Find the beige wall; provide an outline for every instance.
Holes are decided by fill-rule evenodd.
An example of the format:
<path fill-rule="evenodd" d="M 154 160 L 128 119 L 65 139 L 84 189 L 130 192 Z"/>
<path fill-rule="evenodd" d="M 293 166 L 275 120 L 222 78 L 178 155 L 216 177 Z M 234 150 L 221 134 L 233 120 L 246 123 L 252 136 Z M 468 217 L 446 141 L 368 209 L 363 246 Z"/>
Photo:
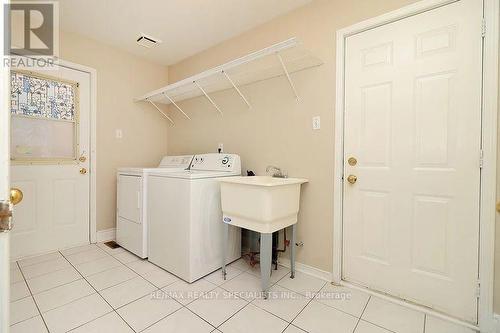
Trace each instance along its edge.
<path fill-rule="evenodd" d="M 69 33 L 61 33 L 60 50 L 62 59 L 97 69 L 97 231 L 115 227 L 116 191 L 116 168 L 122 166 L 155 166 L 167 150 L 167 132 L 168 126 L 165 120 L 149 105 L 133 102 L 133 97 L 141 95 L 164 84 L 168 79 L 168 72 L 166 67 L 156 65 L 119 50 L 81 36 Z M 115 139 L 115 129 L 123 129 L 123 139 Z"/>
<path fill-rule="evenodd" d="M 253 110 L 247 110 L 234 91 L 215 94 L 214 98 L 225 113 L 222 119 L 204 98 L 200 98 L 182 103 L 183 108 L 193 117 L 192 121 L 183 120 L 173 109 L 177 123 L 169 130 L 168 139 L 169 154 L 216 151 L 218 142 L 224 143 L 225 151 L 241 154 L 243 170 L 252 169 L 258 174 L 264 174 L 266 165 L 272 164 L 284 168 L 292 176 L 308 178 L 311 182 L 304 186 L 298 228 L 298 240 L 304 242 L 304 247 L 298 250 L 298 261 L 326 271 L 332 272 L 333 220 L 333 159 L 335 87 L 335 33 L 338 29 L 414 2 L 410 0 L 375 0 L 369 1 L 319 0 L 183 61 L 169 68 L 169 78 L 171 83 L 195 73 L 296 35 L 312 52 L 326 62 L 320 67 L 294 74 L 293 78 L 301 99 L 299 103 L 295 102 L 289 86 L 283 77 L 247 86 L 242 89 L 253 105 Z M 321 115 L 321 131 L 311 130 L 311 117 Z"/>

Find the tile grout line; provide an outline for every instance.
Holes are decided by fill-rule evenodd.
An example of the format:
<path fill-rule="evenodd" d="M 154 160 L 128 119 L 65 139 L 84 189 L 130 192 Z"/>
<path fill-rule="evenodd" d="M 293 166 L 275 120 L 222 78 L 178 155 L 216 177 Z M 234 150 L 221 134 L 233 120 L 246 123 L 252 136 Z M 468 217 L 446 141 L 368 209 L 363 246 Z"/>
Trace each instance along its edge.
<path fill-rule="evenodd" d="M 354 328 L 353 333 L 357 332 L 356 331 L 358 326 L 362 319 L 361 319 L 368 305 L 368 303 L 369 303 L 372 296 L 370 294 L 368 298 L 368 299 L 365 305 L 364 306 L 359 318 L 358 319 L 358 320 Z"/>
<path fill-rule="evenodd" d="M 176 299 L 166 295 L 168 298 L 178 303 L 181 307 L 158 320 L 153 323 L 142 330 L 141 331 L 141 332 L 149 328 L 163 320 L 173 314 L 184 308 L 196 315 L 213 327 L 215 327 L 209 323 L 209 322 L 189 309 L 187 306 L 195 301 L 201 297 L 203 296 L 201 296 L 190 302 L 185 305 Z M 175 281 L 164 287 L 158 289 L 157 291 L 160 291 L 165 294 L 167 292 L 161 289 L 164 288 L 177 282 L 179 281 Z M 218 286 L 208 281 L 205 281 L 214 285 L 215 287 L 206 292 L 202 294 L 206 294 L 211 291 L 215 290 Z M 129 304 L 133 302 L 128 303 Z"/>
<path fill-rule="evenodd" d="M 240 299 L 248 303 L 241 308 L 241 309 L 236 312 L 222 323 L 218 326 L 216 326 L 212 324 L 206 320 L 200 315 L 196 313 L 187 306 L 199 300 L 199 298 L 196 299 L 189 303 L 185 306 L 187 310 L 188 310 L 194 314 L 199 317 L 213 327 L 214 327 L 214 330 L 211 332 L 218 331 L 218 327 L 219 327 L 225 322 L 228 320 L 238 312 L 242 310 L 244 308 L 249 304 L 252 302 L 249 302 L 243 298 L 234 295 L 234 293 L 222 288 L 220 288 L 220 286 L 215 287 L 217 288 L 212 289 L 212 291 L 218 288 L 221 289 L 235 297 L 235 298 Z"/>
<path fill-rule="evenodd" d="M 19 268 L 24 268 L 32 266 L 39 264 L 47 263 L 48 262 L 58 260 L 59 258 L 43 260 L 44 261 L 36 262 L 34 263 L 21 266 L 22 265 L 18 262 L 25 260 L 33 259 L 39 256 L 34 256 L 26 258 L 19 260 L 14 261 L 16 262 Z M 53 252 L 45 254 L 46 255 L 50 255 L 56 253 L 61 253 L 58 251 L 54 252 Z M 40 255 L 43 256 L 45 255 Z"/>
<path fill-rule="evenodd" d="M 47 332 L 50 332 L 47 324 L 35 299 L 31 290 L 31 289 L 28 284 L 25 276 L 24 273 L 21 268 L 18 261 L 16 261 L 16 263 L 22 275 L 27 288 L 30 293 L 30 295 L 37 309 L 41 319 L 44 324 L 44 325 L 47 330 Z M 30 317 L 29 319 L 31 319 Z"/>
<path fill-rule="evenodd" d="M 219 328 L 235 316 L 240 312 L 251 304 L 251 303 L 247 301 L 247 304 L 233 314 L 229 317 L 216 327 L 216 330 L 219 330 Z"/>
<path fill-rule="evenodd" d="M 255 307 L 283 321 L 287 324 L 282 332 L 286 331 L 291 326 L 295 326 L 293 323 L 308 306 L 315 300 L 318 293 L 325 287 L 326 283 L 322 285 L 318 292 L 315 292 L 313 297 L 311 297 L 294 318 L 289 321 L 280 317 L 272 312 L 262 308 L 255 304 L 258 299 L 253 297 L 250 301 L 244 298 L 236 296 L 233 292 L 222 286 L 232 280 L 245 273 L 247 273 L 252 276 L 258 278 L 257 274 L 253 274 L 248 270 L 242 270 L 238 268 L 234 268 L 240 272 L 232 278 L 225 281 L 221 284 L 211 282 L 204 277 L 202 279 L 206 282 L 212 284 L 213 288 L 201 294 L 201 296 L 194 299 L 188 303 L 184 304 L 174 298 L 168 296 L 169 299 L 173 300 L 181 306 L 178 309 L 161 318 L 145 328 L 140 330 L 140 332 L 146 330 L 172 315 L 185 308 L 191 313 L 205 322 L 216 331 L 222 326 L 251 304 Z M 198 314 L 189 308 L 192 303 L 202 298 L 209 293 L 218 288 L 219 288 L 228 292 L 236 297 L 245 301 L 247 303 L 217 326 L 213 325 Z M 77 274 L 82 278 L 60 285 L 63 286 L 82 279 L 88 283 L 98 296 L 99 295 L 109 306 L 113 310 L 71 329 L 74 330 L 89 323 L 99 319 L 114 312 L 129 327 L 135 332 L 138 332 L 130 326 L 130 324 L 116 311 L 148 295 L 146 294 L 114 309 L 111 305 L 101 294 L 101 292 L 111 288 L 125 283 L 140 276 L 143 280 L 154 287 L 156 289 L 151 294 L 157 291 L 166 292 L 161 289 L 167 287 L 182 280 L 178 279 L 167 284 L 165 286 L 159 287 L 154 284 L 145 278 L 142 274 L 127 265 L 129 265 L 142 260 L 136 260 L 125 263 L 120 261 L 112 254 L 97 246 L 102 251 L 107 255 L 96 260 L 107 258 L 108 256 L 119 262 L 121 266 L 124 266 L 136 274 L 136 276 L 105 288 L 100 291 L 89 282 L 88 277 L 95 275 L 120 267 L 120 266 L 110 268 L 100 272 L 94 273 L 86 277 L 79 271 L 73 263 L 71 263 L 65 255 L 59 252 L 66 262 L 69 262 L 69 266 L 76 270 Z M 26 297 L 32 297 L 34 302 L 47 330 L 48 330 L 48 327 L 38 305 L 34 299 L 34 296 L 31 289 L 28 285 L 27 280 L 18 262 L 15 262 L 23 277 L 23 281 L 26 285 L 31 295 Z M 287 278 L 288 273 L 270 285 L 270 288 L 277 286 L 290 291 L 307 298 L 309 298 L 300 292 L 296 292 L 286 287 L 281 286 L 279 282 Z M 354 328 L 353 332 L 355 332 L 362 318 L 372 297 L 370 296 Z M 56 309 L 69 304 L 83 298 L 90 296 L 91 295 L 87 295 L 50 310 L 49 311 Z M 329 307 L 352 316 L 351 314 L 333 307 Z M 57 288 L 58 286 L 39 292 L 42 293 Z M 424 316 L 424 329 L 423 333 L 425 333 L 426 316 Z M 38 264 L 50 262 L 52 260 L 36 263 Z M 150 270 L 144 274 L 145 275 L 154 270 Z M 40 275 L 41 276 L 52 273 L 52 272 Z M 83 253 L 88 251 L 82 251 L 78 253 Z M 94 259 L 88 262 L 96 261 Z M 144 259 L 148 264 L 150 262 Z M 27 320 L 33 318 L 33 317 L 26 319 Z M 374 324 L 376 326 L 381 327 L 381 326 Z M 60 271 L 61 270 L 57 270 L 53 272 Z M 303 330 L 300 326 L 299 329 Z"/>
<path fill-rule="evenodd" d="M 85 325 L 102 318 L 116 311 L 113 311 L 106 313 L 98 317 L 97 317 L 91 321 L 77 326 L 73 328 L 66 332 L 72 332 L 79 328 L 80 328 Z"/>
<path fill-rule="evenodd" d="M 162 289 L 178 281 L 174 281 L 168 284 L 163 287 L 158 287 L 148 280 L 138 272 L 134 270 L 126 264 L 120 262 L 123 266 L 129 269 L 137 275 L 135 277 L 104 289 L 100 291 L 102 291 L 121 284 L 131 280 L 138 277 L 142 278 L 145 282 L 151 285 L 157 289 L 144 295 L 143 295 L 127 303 L 120 306 L 115 309 L 100 293 L 97 289 L 92 286 L 80 272 L 77 272 L 82 276 L 85 281 L 87 281 L 96 292 L 111 308 L 126 324 L 132 329 L 132 331 L 136 332 L 124 318 L 116 311 L 144 297 L 153 292 L 160 291 L 164 292 Z M 176 300 L 169 297 L 171 299 L 175 301 L 181 305 L 181 308 L 174 311 L 144 329 L 145 330 L 160 321 L 171 315 L 184 307 L 184 305 Z M 110 312 L 83 324 L 77 327 L 80 327 L 84 325 L 94 321 L 110 313 Z M 117 260 L 114 255 L 107 253 L 116 260 Z M 145 259 L 135 260 L 139 261 L 143 260 L 149 262 Z M 114 267 L 108 270 L 116 268 Z M 100 272 L 95 274 L 102 273 Z M 72 330 L 77 329 L 73 328 Z M 132 261 L 131 263 L 136 261 Z"/>
<path fill-rule="evenodd" d="M 96 320 L 105 316 L 113 312 L 115 312 L 135 333 L 135 331 L 129 324 L 117 311 L 117 310 L 126 306 L 127 305 L 132 303 L 143 297 L 148 295 L 146 294 L 140 297 L 119 307 L 115 310 L 100 293 L 87 279 L 76 267 L 75 264 L 71 263 L 65 255 L 59 251 L 58 252 L 62 257 L 55 260 L 62 259 L 69 263 L 69 267 L 73 268 L 81 278 L 75 280 L 61 285 L 60 286 L 69 284 L 70 283 L 81 280 L 83 280 L 96 292 L 93 294 L 87 295 L 73 300 L 70 302 L 49 310 L 50 311 L 57 309 L 89 296 L 96 294 L 100 296 L 110 307 L 113 310 L 91 320 L 71 329 L 72 330 L 85 325 Z M 174 281 L 160 288 L 155 285 L 149 281 L 143 276 L 136 271 L 131 268 L 126 264 L 121 262 L 117 259 L 116 259 L 114 255 L 109 253 L 100 247 L 95 246 L 104 252 L 107 256 L 111 257 L 119 262 L 122 266 L 126 267 L 136 274 L 137 276 L 125 281 L 123 281 L 115 285 L 114 286 L 124 283 L 130 280 L 135 278 L 140 277 L 146 282 L 156 288 L 156 290 L 160 290 L 178 281 Z M 31 290 L 28 285 L 27 281 L 18 263 L 16 263 L 23 277 L 23 281 L 26 285 L 31 295 L 29 295 L 23 298 L 32 297 L 40 316 L 44 323 L 48 331 L 50 332 L 43 316 L 34 298 Z M 90 276 L 102 273 L 110 270 L 114 268 L 121 267 L 119 266 L 113 267 L 100 272 L 95 273 Z M 77 254 L 92 251 L 93 249 L 88 250 L 84 250 L 73 254 Z M 54 272 L 61 271 L 57 270 L 55 271 L 40 275 L 39 276 L 50 274 Z M 54 260 L 48 260 L 40 263 L 46 263 Z M 19 322 L 19 323 L 33 318 L 35 317 L 32 317 Z M 44 291 L 43 292 L 57 288 L 57 287 L 51 288 Z M 181 306 L 181 308 L 184 307 L 180 302 L 178 302 Z M 110 289 L 112 286 L 109 287 L 102 290 Z M 162 320 L 168 316 L 159 319 Z M 67 269 L 66 267 L 60 270 Z M 136 262 L 132 261 L 128 263 Z M 214 288 L 218 287 L 212 283 L 216 287 Z M 27 267 L 32 265 L 28 265 Z"/>
<path fill-rule="evenodd" d="M 181 307 L 173 311 L 167 315 L 156 321 L 151 324 L 143 329 L 137 332 L 143 332 L 148 329 L 155 325 L 161 321 L 172 315 L 176 313 L 184 308 L 181 303 L 181 305 Z M 174 298 L 173 300 L 175 301 Z M 176 303 L 178 303 L 180 304 L 179 302 Z"/>
<path fill-rule="evenodd" d="M 309 306 L 314 299 L 315 298 L 311 298 L 309 301 L 299 312 L 289 323 L 289 324 L 283 331 L 283 332 L 287 330 L 286 329 L 292 325 L 293 325 L 294 320 L 296 320 L 299 315 Z M 299 326 L 297 326 L 297 327 L 306 332 L 309 332 L 303 329 Z M 325 283 L 321 288 L 320 290 L 327 284 Z M 294 326 L 296 326 L 295 324 Z"/>
<path fill-rule="evenodd" d="M 66 269 L 70 267 L 69 266 L 64 268 L 54 270 L 54 271 L 49 272 L 34 276 L 26 279 L 27 280 L 31 280 L 37 278 L 53 273 L 61 271 Z M 44 262 L 47 263 L 49 262 Z M 26 266 L 29 267 L 31 266 Z M 23 275 L 24 277 L 24 272 Z"/>
<path fill-rule="evenodd" d="M 261 310 L 266 312 L 289 324 L 285 327 L 285 331 L 291 323 L 276 315 L 254 304 L 252 304 L 256 299 L 257 298 L 254 298 L 250 301 L 240 297 L 240 298 L 244 300 L 248 303 L 247 304 L 224 321 L 218 326 L 216 328 L 218 331 L 218 328 L 235 316 L 237 313 L 241 311 L 245 308 L 250 304 L 251 304 Z M 278 284 L 278 282 L 285 278 L 288 274 L 288 273 L 285 275 L 277 281 L 273 283 L 269 286 L 269 289 L 277 285 L 288 290 L 290 289 L 283 287 L 282 286 Z M 225 281 L 222 285 L 218 286 L 224 290 L 232 294 L 233 292 L 229 290 L 222 287 L 225 283 L 232 280 L 232 279 Z M 241 271 L 243 272 L 237 276 L 239 276 L 243 274 L 243 273 L 247 273 L 252 276 L 257 278 L 258 277 L 253 274 L 249 273 L 249 269 L 245 271 Z M 321 288 L 320 290 L 324 287 L 325 283 Z M 305 297 L 307 297 L 306 296 L 299 293 L 301 295 Z M 309 303 L 309 301 L 306 305 L 306 307 Z M 236 275 L 233 279 L 237 277 Z"/>
<path fill-rule="evenodd" d="M 61 284 L 54 287 L 52 287 L 48 289 L 43 290 L 33 294 L 33 296 L 36 295 L 38 295 L 54 289 L 72 283 L 76 281 L 81 280 L 81 278 L 77 278 L 77 279 L 67 282 Z M 27 281 L 26 282 L 27 284 Z"/>
<path fill-rule="evenodd" d="M 82 277 L 96 292 L 97 295 L 108 304 L 112 311 L 109 312 L 103 315 L 103 316 L 108 314 L 114 312 L 125 322 L 127 326 L 129 326 L 132 331 L 135 332 L 135 330 L 130 326 L 128 322 L 124 320 L 124 319 L 109 303 L 96 289 L 93 285 L 89 283 L 89 281 L 85 278 L 81 272 L 77 270 L 75 266 L 71 263 L 70 264 Z M 89 323 L 99 318 L 95 318 L 79 326 L 78 327 L 79 327 Z M 66 260 L 68 259 L 61 253 Z M 77 327 L 75 327 L 70 330 L 76 329 Z M 110 255 L 113 259 L 114 259 L 114 257 Z"/>
<path fill-rule="evenodd" d="M 368 303 L 368 302 L 364 305 L 363 310 L 363 311 L 359 317 L 342 309 L 337 308 L 328 304 L 322 302 L 318 300 L 315 301 L 330 308 L 348 315 L 352 317 L 354 317 L 358 319 L 361 319 L 361 317 L 365 310 Z M 369 296 L 368 301 L 371 297 L 371 295 L 367 295 Z M 328 281 L 325 285 L 325 286 L 329 284 Z M 324 288 L 323 286 L 322 290 Z"/>
<path fill-rule="evenodd" d="M 92 286 L 89 281 L 85 279 L 75 267 L 71 265 L 72 266 L 64 269 L 66 269 L 71 268 L 75 270 L 80 277 L 72 281 L 64 283 L 54 287 L 44 290 L 41 291 L 37 293 L 33 293 L 27 282 L 29 279 L 25 281 L 26 284 L 32 296 L 39 295 L 52 290 L 75 282 L 80 280 L 84 280 L 85 281 L 92 287 Z M 77 300 L 79 300 L 86 297 L 91 295 L 87 295 L 85 296 L 79 297 L 75 299 L 68 303 L 63 304 L 49 310 L 45 311 L 46 312 L 56 309 L 69 304 Z M 127 280 L 119 283 L 115 285 L 102 289 L 101 291 L 108 289 L 112 287 L 128 281 L 136 277 Z M 100 272 L 90 275 L 89 276 L 97 275 L 98 274 L 103 273 L 117 267 L 112 267 L 114 268 Z M 45 276 L 54 272 L 50 272 L 51 273 L 44 274 Z M 23 299 L 28 297 L 30 296 L 28 296 L 21 298 Z M 60 270 L 56 270 L 55 272 L 62 271 Z M 135 274 L 138 274 L 132 270 Z M 82 253 L 84 252 L 79 252 Z M 18 281 L 21 282 L 23 281 Z"/>
<path fill-rule="evenodd" d="M 52 252 L 40 255 L 37 255 L 21 259 L 15 261 L 20 269 L 40 264 L 47 263 L 52 262 L 50 261 L 55 261 L 64 257 L 64 256 L 61 251 L 55 251 L 53 252 Z M 20 261 L 27 260 L 35 258 L 39 256 L 44 256 L 53 254 L 55 253 L 59 253 L 60 257 L 61 258 L 51 259 L 45 260 L 22 266 L 19 263 Z M 74 253 L 73 253 L 69 256 L 91 251 L 95 248 L 105 251 L 99 247 L 93 247 L 93 248 Z M 46 273 L 44 274 L 38 276 L 46 275 L 51 273 Z M 69 261 L 66 257 L 65 260 Z M 58 271 L 60 270 L 56 270 L 54 271 Z M 88 244 L 91 245 L 93 244 Z M 86 245 L 81 245 L 84 246 Z"/>
<path fill-rule="evenodd" d="M 369 321 L 365 319 L 362 319 L 362 321 L 370 324 L 377 327 L 387 331 L 391 333 L 399 333 L 397 332 L 396 332 L 385 327 L 379 325 L 381 324 L 377 324 L 373 322 Z"/>
<path fill-rule="evenodd" d="M 279 285 L 278 286 L 287 290 L 291 292 L 296 293 L 304 298 L 309 300 L 299 312 L 299 314 L 302 310 L 304 308 L 309 304 L 312 299 L 313 301 L 315 297 L 310 298 L 305 295 L 284 287 L 276 283 L 275 285 Z M 250 303 L 255 306 L 264 311 L 269 313 L 278 318 L 288 323 L 289 324 L 291 324 L 291 321 L 289 321 L 277 315 L 266 309 L 263 308 L 253 303 L 258 300 L 257 299 L 253 299 Z M 288 324 L 287 328 L 289 326 Z M 321 290 L 323 287 L 320 289 Z"/>
<path fill-rule="evenodd" d="M 65 258 L 66 262 L 70 263 L 70 266 L 77 270 L 79 272 L 77 268 L 68 260 L 62 252 L 58 251 L 57 251 L 61 256 L 61 258 L 54 259 L 40 262 L 38 263 L 27 265 L 23 267 L 22 267 L 16 262 L 18 266 L 18 267 L 22 272 L 22 268 L 31 267 L 35 265 L 44 264 L 45 264 Z M 27 280 L 31 280 L 37 278 L 50 274 L 64 270 L 69 268 L 69 266 L 64 268 L 53 270 L 53 271 L 34 276 L 29 278 L 25 278 L 27 283 Z M 83 253 L 91 250 L 87 250 L 76 253 L 74 254 Z M 113 256 L 107 253 L 105 253 L 111 256 Z M 89 262 L 85 262 L 83 263 L 87 263 Z M 24 274 L 23 272 L 23 276 L 24 278 Z"/>

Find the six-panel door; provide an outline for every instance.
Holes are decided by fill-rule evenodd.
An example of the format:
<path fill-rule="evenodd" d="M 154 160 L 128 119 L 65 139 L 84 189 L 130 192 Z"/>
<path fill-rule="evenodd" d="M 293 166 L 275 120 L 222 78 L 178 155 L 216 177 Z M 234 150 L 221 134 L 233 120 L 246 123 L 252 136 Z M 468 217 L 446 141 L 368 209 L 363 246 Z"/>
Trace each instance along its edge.
<path fill-rule="evenodd" d="M 344 180 L 351 174 L 358 178 L 353 184 L 344 182 L 343 248 L 343 279 L 424 305 L 470 322 L 477 322 L 477 298 L 480 180 L 481 114 L 481 25 L 482 11 L 481 0 L 464 0 L 348 37 L 346 42 L 345 83 L 345 103 Z M 358 163 L 347 163 L 352 156 Z"/>

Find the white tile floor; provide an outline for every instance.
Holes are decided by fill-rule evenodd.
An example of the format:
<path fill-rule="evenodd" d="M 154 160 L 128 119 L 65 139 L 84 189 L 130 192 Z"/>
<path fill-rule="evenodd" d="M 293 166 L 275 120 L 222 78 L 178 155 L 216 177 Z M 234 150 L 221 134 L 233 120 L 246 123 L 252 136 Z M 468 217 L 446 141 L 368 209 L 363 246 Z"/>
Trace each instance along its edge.
<path fill-rule="evenodd" d="M 222 280 L 220 270 L 192 284 L 188 284 L 169 273 L 146 261 L 142 260 L 121 248 L 112 249 L 103 244 L 83 246 L 14 262 L 11 268 L 11 332 L 69 332 L 202 332 L 263 332 L 303 333 L 307 332 L 368 333 L 475 333 L 471 330 L 450 324 L 439 319 L 394 304 L 358 291 L 343 287 L 336 287 L 317 278 L 298 272 L 295 279 L 290 279 L 288 270 L 284 266 L 273 272 L 271 296 L 267 301 L 260 297 L 259 271 L 240 260 L 228 266 L 228 281 Z"/>

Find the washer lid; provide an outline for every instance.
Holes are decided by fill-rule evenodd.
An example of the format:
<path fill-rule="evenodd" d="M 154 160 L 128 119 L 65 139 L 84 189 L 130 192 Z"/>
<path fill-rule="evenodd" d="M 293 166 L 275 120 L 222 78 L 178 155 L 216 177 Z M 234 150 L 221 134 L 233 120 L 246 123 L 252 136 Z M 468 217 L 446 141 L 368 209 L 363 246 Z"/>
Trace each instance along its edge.
<path fill-rule="evenodd" d="M 118 173 L 123 174 L 127 174 L 141 176 L 145 174 L 151 172 L 156 171 L 160 173 L 167 172 L 179 172 L 188 169 L 193 158 L 193 155 L 182 155 L 180 156 L 164 156 L 161 161 L 159 166 L 154 168 L 150 168 L 128 167 L 118 168 Z"/>
<path fill-rule="evenodd" d="M 185 171 L 177 172 L 163 173 L 161 172 L 153 171 L 149 174 L 152 176 L 157 176 L 169 178 L 195 179 L 214 178 L 234 176 L 240 175 L 242 172 L 212 171 L 188 170 L 183 170 Z"/>
<path fill-rule="evenodd" d="M 146 174 L 150 174 L 152 172 L 163 173 L 180 172 L 185 170 L 185 168 L 179 167 L 175 167 L 143 168 L 138 168 L 131 167 L 127 168 L 120 168 L 116 170 L 120 174 L 124 174 L 142 176 Z"/>

